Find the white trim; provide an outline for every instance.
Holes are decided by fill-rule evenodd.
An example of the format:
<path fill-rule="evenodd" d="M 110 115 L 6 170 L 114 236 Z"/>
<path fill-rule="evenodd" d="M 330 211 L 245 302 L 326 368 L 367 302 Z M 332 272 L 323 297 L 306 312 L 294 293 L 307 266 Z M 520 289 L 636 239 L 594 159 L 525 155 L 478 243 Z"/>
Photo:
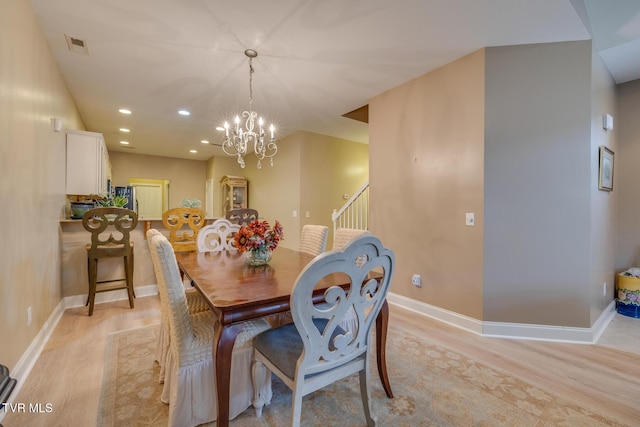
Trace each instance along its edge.
<path fill-rule="evenodd" d="M 387 301 L 392 304 L 405 308 L 414 312 L 448 324 L 477 334 L 482 335 L 482 322 L 476 319 L 441 308 L 400 295 L 389 292 L 387 295 Z"/>
<path fill-rule="evenodd" d="M 10 373 L 11 377 L 17 380 L 16 384 L 9 397 L 6 403 L 13 403 L 14 399 L 19 393 L 21 389 L 42 351 L 56 327 L 64 312 L 64 305 L 62 299 L 54 309 L 51 314 L 20 359 Z M 0 413 L 0 423 L 6 413 L 3 409 Z"/>
<path fill-rule="evenodd" d="M 615 316 L 615 301 L 612 301 L 590 328 L 565 327 L 559 326 L 505 323 L 482 321 L 475 319 L 390 292 L 387 297 L 389 303 L 394 304 L 414 312 L 481 335 L 489 337 L 511 338 L 550 341 L 555 341 L 590 344 L 595 343 L 611 321 Z"/>

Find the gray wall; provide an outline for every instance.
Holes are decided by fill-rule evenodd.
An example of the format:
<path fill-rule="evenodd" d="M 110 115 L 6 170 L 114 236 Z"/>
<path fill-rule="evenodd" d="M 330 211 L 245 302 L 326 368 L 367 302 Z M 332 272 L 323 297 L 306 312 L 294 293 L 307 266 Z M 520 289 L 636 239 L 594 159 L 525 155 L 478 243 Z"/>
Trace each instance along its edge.
<path fill-rule="evenodd" d="M 617 86 L 617 114 L 614 118 L 614 133 L 617 133 L 618 148 L 615 154 L 614 177 L 614 188 L 618 195 L 619 208 L 618 213 L 619 226 L 617 234 L 615 265 L 617 272 L 623 271 L 632 266 L 640 267 L 640 142 L 640 79 Z"/>
<path fill-rule="evenodd" d="M 483 283 L 484 321 L 590 327 L 587 287 L 590 281 L 591 146 L 590 142 L 591 42 L 579 42 L 486 48 L 485 191 L 485 226 Z"/>

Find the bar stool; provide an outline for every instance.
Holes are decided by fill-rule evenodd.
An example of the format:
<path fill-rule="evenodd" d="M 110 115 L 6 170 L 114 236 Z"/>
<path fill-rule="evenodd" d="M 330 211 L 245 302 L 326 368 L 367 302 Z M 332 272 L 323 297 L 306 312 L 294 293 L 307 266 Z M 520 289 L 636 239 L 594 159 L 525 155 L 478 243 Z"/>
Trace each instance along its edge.
<path fill-rule="evenodd" d="M 135 297 L 133 285 L 134 251 L 134 242 L 130 240 L 130 233 L 136 226 L 138 222 L 137 214 L 133 211 L 125 208 L 108 207 L 91 209 L 83 214 L 82 223 L 85 229 L 91 233 L 91 244 L 87 244 L 89 293 L 87 303 L 89 307 L 89 317 L 93 312 L 96 292 L 104 292 L 122 289 L 127 289 L 130 308 L 134 308 L 133 298 Z M 114 258 L 123 256 L 125 277 L 120 279 L 114 279 L 101 281 L 97 281 L 98 271 L 98 260 L 102 258 Z M 117 287 L 107 287 L 97 290 L 97 285 L 112 282 L 125 282 L 125 285 Z"/>

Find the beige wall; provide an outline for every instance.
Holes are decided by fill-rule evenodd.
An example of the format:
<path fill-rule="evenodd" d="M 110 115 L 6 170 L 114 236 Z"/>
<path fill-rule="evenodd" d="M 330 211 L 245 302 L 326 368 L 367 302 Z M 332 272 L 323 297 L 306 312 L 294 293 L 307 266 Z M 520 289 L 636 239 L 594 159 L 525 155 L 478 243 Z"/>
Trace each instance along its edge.
<path fill-rule="evenodd" d="M 234 176 L 245 176 L 235 157 L 224 156 L 214 156 L 207 161 L 206 170 L 206 175 L 207 179 L 212 179 L 213 186 L 212 190 L 213 204 L 213 213 L 214 217 L 223 217 L 223 209 L 221 185 L 221 181 L 222 177 L 227 175 Z M 252 203 L 250 199 L 248 203 Z"/>
<path fill-rule="evenodd" d="M 331 249 L 333 238 L 333 224 L 331 218 L 334 209 L 340 209 L 346 201 L 343 197 L 344 193 L 351 196 L 369 179 L 369 145 L 307 132 L 298 132 L 302 150 L 301 186 L 300 193 L 300 229 L 307 224 L 317 224 L 329 227 L 329 232 L 327 248 Z M 308 211 L 310 216 L 305 216 Z"/>
<path fill-rule="evenodd" d="M 279 148 L 272 167 L 265 160 L 261 169 L 256 168 L 256 158 L 251 154 L 246 157 L 246 169 L 238 171 L 238 175 L 247 177 L 249 181 L 249 199 L 250 207 L 257 209 L 261 218 L 273 223 L 277 218 L 282 224 L 286 234 L 281 246 L 294 249 L 298 249 L 300 231 L 305 224 L 313 224 L 326 225 L 331 230 L 327 245 L 330 249 L 332 240 L 331 232 L 333 225 L 330 217 L 334 209 L 338 209 L 346 202 L 342 198 L 343 194 L 353 194 L 368 178 L 368 145 L 308 132 L 297 132 L 278 141 Z M 297 217 L 293 216 L 295 210 Z"/>
<path fill-rule="evenodd" d="M 183 199 L 192 199 L 197 198 L 201 200 L 203 208 L 205 203 L 205 183 L 207 175 L 207 161 L 191 160 L 116 152 L 109 152 L 112 169 L 112 185 L 117 186 L 127 186 L 130 178 L 138 178 L 164 180 L 170 180 L 169 201 L 169 208 L 179 207 Z"/>
<path fill-rule="evenodd" d="M 0 202 L 6 208 L 0 221 L 0 233 L 4 242 L 1 250 L 0 265 L 0 362 L 12 370 L 61 300 L 61 263 L 59 221 L 64 217 L 65 195 L 65 141 L 64 132 L 53 133 L 49 118 L 55 117 L 62 120 L 64 128 L 81 129 L 85 128 L 33 13 L 30 2 L 21 0 L 3 0 L 0 16 L 0 133 Z M 27 326 L 27 307 L 32 307 L 32 324 Z"/>
<path fill-rule="evenodd" d="M 616 195 L 597 190 L 597 151 L 600 144 L 615 148 L 615 138 L 601 130 L 602 113 L 613 108 L 614 88 L 612 79 L 597 57 L 593 59 L 590 41 L 497 47 L 481 50 L 373 98 L 370 103 L 371 230 L 396 252 L 397 266 L 392 292 L 462 315 L 489 322 L 582 327 L 590 327 L 613 300 L 613 255 L 616 225 Z M 423 288 L 415 288 L 409 283 L 412 273 L 422 274 Z M 464 226 L 465 212 L 475 212 L 475 227 Z M 603 282 L 607 283 L 606 296 L 602 292 Z"/>
<path fill-rule="evenodd" d="M 482 319 L 483 172 L 484 116 L 484 51 L 481 50 L 384 93 L 370 100 L 370 228 L 396 255 L 397 266 L 391 289 L 395 293 L 478 319 Z M 476 227 L 465 226 L 466 212 L 475 212 Z M 410 281 L 413 273 L 422 275 L 422 288 L 415 288 Z"/>

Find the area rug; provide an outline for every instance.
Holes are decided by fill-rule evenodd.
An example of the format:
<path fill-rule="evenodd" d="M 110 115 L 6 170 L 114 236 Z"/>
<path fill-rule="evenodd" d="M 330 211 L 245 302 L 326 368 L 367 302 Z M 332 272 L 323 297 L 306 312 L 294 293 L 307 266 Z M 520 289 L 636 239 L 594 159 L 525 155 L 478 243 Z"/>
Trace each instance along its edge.
<path fill-rule="evenodd" d="M 519 426 L 619 426 L 620 424 L 530 384 L 496 368 L 479 363 L 468 356 L 433 344 L 390 325 L 387 344 L 388 370 L 395 397 L 388 400 L 375 371 L 371 386 L 373 399 L 372 410 L 380 426 Z M 97 426 L 167 426 L 168 406 L 160 402 L 162 385 L 158 383 L 159 368 L 152 358 L 159 326 L 150 326 L 109 335 L 106 353 L 106 363 L 97 422 Z M 303 398 L 302 426 L 362 426 L 366 424 L 360 396 L 358 377 L 354 375 Z M 274 376 L 273 385 L 274 396 L 270 405 L 264 408 L 263 417 L 257 418 L 251 407 L 230 422 L 231 426 L 284 426 L 290 423 L 291 395 L 289 389 Z"/>

